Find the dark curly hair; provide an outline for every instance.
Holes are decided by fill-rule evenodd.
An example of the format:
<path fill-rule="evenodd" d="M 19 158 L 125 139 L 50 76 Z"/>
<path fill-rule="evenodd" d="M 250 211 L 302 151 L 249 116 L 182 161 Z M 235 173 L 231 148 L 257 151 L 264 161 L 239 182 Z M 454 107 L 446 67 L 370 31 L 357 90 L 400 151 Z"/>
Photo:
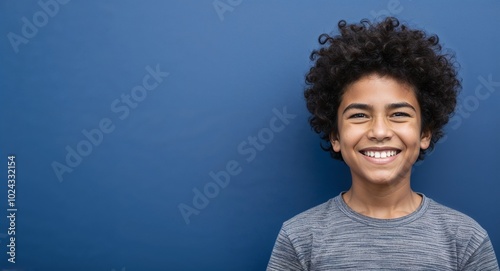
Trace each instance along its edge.
<path fill-rule="evenodd" d="M 457 67 L 454 55 L 450 53 L 444 53 L 436 35 L 429 35 L 421 30 L 410 29 L 407 25 L 401 25 L 397 18 L 389 17 L 378 23 L 372 23 L 365 19 L 358 24 L 348 24 L 342 19 L 338 24 L 339 35 L 333 36 L 323 34 L 319 36 L 320 49 L 311 51 L 310 60 L 316 62 L 306 75 L 307 88 L 304 93 L 307 103 L 307 108 L 312 115 L 308 120 L 312 128 L 328 145 L 320 145 L 324 150 L 329 151 L 333 158 L 343 160 L 340 152 L 334 152 L 329 141 L 331 134 L 338 134 L 337 112 L 344 92 L 347 86 L 367 75 L 376 74 L 383 76 L 388 76 L 402 83 L 410 85 L 414 90 L 421 109 L 422 131 L 431 132 L 432 137 L 429 148 L 425 150 L 421 149 L 418 160 L 422 160 L 427 152 L 433 149 L 436 142 L 444 135 L 443 128 L 453 113 L 456 105 L 457 96 L 462 84 L 457 75 Z"/>

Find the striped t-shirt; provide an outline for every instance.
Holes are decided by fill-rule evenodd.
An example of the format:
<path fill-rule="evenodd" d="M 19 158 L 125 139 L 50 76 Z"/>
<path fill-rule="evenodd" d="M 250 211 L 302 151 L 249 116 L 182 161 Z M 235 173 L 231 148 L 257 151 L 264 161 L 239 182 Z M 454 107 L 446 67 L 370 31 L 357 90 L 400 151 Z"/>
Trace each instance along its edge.
<path fill-rule="evenodd" d="M 403 217 L 394 219 L 375 219 L 357 213 L 349 208 L 340 195 L 320 205 L 306 211 L 285 222 L 277 238 L 267 269 L 268 271 L 303 270 L 317 271 L 330 270 L 475 270 L 487 271 L 499 269 L 491 242 L 485 230 L 473 219 L 457 211 L 444 206 L 422 195 L 423 200 L 419 208 L 413 213 Z"/>

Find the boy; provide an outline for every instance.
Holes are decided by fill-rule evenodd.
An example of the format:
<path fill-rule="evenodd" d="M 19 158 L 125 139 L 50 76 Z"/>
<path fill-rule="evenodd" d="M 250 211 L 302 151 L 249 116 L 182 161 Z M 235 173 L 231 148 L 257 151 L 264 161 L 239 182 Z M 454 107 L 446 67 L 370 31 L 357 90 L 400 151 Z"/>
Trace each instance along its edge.
<path fill-rule="evenodd" d="M 311 59 L 316 62 L 305 78 L 308 86 L 305 92 L 312 127 L 330 145 L 327 149 L 334 158 L 344 161 L 350 167 L 352 184 L 349 190 L 322 204 L 304 212 L 285 222 L 276 241 L 267 270 L 499 270 L 492 244 L 485 230 L 470 217 L 442 205 L 411 189 L 410 180 L 412 165 L 426 154 L 443 135 L 443 128 L 454 110 L 460 85 L 452 56 L 441 53 L 437 35 L 429 36 L 423 31 L 410 29 L 394 18 L 388 18 L 376 25 L 364 20 L 359 24 L 348 25 L 345 21 L 339 21 L 339 36 L 321 35 L 319 41 L 323 47 L 312 52 Z"/>

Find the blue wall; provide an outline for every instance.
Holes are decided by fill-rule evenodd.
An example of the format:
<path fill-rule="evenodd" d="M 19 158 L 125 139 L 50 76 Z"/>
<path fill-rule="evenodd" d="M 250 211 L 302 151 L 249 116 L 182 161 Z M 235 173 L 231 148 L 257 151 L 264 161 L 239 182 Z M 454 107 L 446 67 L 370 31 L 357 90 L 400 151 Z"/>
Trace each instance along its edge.
<path fill-rule="evenodd" d="M 445 46 L 454 50 L 460 63 L 464 89 L 460 96 L 461 112 L 454 117 L 447 128 L 448 136 L 425 161 L 415 167 L 412 181 L 415 189 L 438 201 L 468 214 L 488 230 L 498 254 L 500 249 L 500 179 L 499 175 L 500 101 L 499 1 L 457 3 L 426 1 L 256 1 L 234 0 L 176 1 L 97 1 L 42 0 L 40 1 L 0 1 L 0 128 L 0 172 L 0 270 L 264 270 L 281 223 L 292 216 L 335 196 L 349 185 L 348 169 L 319 148 L 320 138 L 310 130 L 302 94 L 305 74 L 311 64 L 308 57 L 321 33 L 333 31 L 340 18 L 352 22 L 383 15 L 393 14 L 413 25 L 438 34 Z M 7 182 L 8 154 L 16 155 L 16 206 L 15 265 L 8 262 Z"/>

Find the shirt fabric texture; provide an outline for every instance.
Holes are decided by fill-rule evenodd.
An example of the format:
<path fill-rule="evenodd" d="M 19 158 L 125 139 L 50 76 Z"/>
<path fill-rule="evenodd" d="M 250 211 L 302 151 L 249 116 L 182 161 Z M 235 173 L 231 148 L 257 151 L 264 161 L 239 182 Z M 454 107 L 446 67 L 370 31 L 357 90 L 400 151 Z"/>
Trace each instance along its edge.
<path fill-rule="evenodd" d="M 490 240 L 485 230 L 475 221 L 466 215 L 438 203 L 420 193 L 423 198 L 422 203 L 416 211 L 404 217 L 393 219 L 377 219 L 365 216 L 355 212 L 343 201 L 341 194 L 324 203 L 306 211 L 285 222 L 280 230 L 266 271 L 302 270 L 300 271 L 347 270 L 461 270 L 499 271 L 498 263 Z"/>

